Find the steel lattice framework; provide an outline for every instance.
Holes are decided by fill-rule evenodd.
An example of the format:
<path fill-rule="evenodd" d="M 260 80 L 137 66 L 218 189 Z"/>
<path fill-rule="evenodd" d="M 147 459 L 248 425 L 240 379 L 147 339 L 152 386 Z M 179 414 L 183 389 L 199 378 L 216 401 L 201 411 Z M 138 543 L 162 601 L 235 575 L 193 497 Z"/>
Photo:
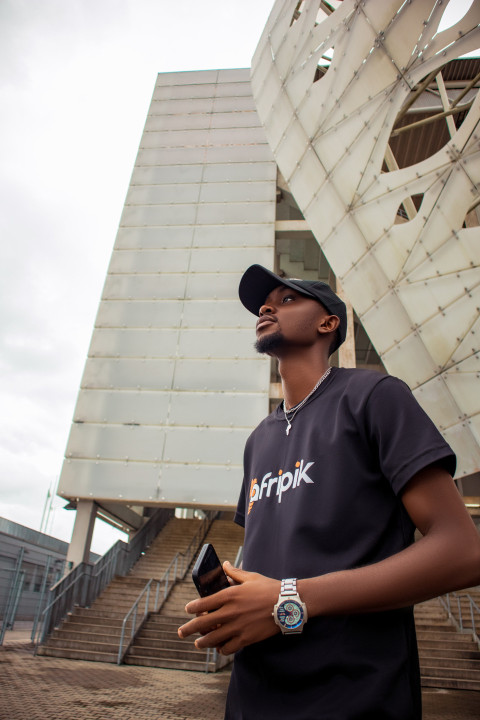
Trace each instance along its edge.
<path fill-rule="evenodd" d="M 252 62 L 252 86 L 257 107 L 276 161 L 310 227 L 388 371 L 404 379 L 458 454 L 460 475 L 472 473 L 480 468 L 480 313 L 480 227 L 466 227 L 465 218 L 480 199 L 480 101 L 473 81 L 452 102 L 439 71 L 445 64 L 480 46 L 480 3 L 475 1 L 462 20 L 442 32 L 438 29 L 449 0 L 346 0 L 339 2 L 277 0 Z M 448 122 L 449 138 L 428 158 L 399 169 L 390 147 L 392 132 L 413 102 L 436 76 L 442 115 Z M 461 123 L 452 119 L 461 110 L 465 114 Z M 404 221 L 399 223 L 398 208 L 404 208 Z"/>

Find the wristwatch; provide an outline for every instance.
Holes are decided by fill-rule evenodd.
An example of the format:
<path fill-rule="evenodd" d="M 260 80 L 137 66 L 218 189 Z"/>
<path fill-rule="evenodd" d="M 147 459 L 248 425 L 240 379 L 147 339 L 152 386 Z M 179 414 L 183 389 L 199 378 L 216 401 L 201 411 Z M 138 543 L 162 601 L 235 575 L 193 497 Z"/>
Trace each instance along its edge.
<path fill-rule="evenodd" d="M 281 589 L 277 603 L 274 607 L 272 614 L 275 622 L 279 627 L 283 634 L 300 634 L 308 618 L 306 605 L 302 601 L 297 591 L 296 584 L 296 579 L 283 579 L 281 583 Z"/>

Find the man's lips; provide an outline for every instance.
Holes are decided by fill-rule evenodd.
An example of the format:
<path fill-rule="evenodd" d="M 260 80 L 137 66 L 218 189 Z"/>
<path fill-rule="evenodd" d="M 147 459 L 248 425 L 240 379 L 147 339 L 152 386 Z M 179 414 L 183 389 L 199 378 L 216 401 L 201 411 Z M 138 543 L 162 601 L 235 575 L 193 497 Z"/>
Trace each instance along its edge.
<path fill-rule="evenodd" d="M 257 321 L 256 325 L 256 329 L 257 331 L 263 327 L 267 325 L 272 323 L 276 323 L 277 321 L 275 317 L 270 315 L 265 315 L 261 317 Z"/>

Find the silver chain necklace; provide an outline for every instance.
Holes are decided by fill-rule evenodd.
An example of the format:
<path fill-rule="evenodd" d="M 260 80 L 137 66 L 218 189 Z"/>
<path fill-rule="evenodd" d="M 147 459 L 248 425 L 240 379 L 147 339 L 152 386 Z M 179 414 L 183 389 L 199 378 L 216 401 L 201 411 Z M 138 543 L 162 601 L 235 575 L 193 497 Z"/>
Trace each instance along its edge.
<path fill-rule="evenodd" d="M 286 422 L 287 422 L 286 435 L 288 436 L 291 429 L 293 420 L 298 411 L 303 407 L 308 400 L 328 376 L 333 368 L 329 367 L 318 381 L 314 387 L 306 397 L 299 403 L 293 407 L 287 410 L 285 404 L 285 400 L 283 400 L 283 410 Z M 290 418 L 287 415 L 293 413 Z"/>

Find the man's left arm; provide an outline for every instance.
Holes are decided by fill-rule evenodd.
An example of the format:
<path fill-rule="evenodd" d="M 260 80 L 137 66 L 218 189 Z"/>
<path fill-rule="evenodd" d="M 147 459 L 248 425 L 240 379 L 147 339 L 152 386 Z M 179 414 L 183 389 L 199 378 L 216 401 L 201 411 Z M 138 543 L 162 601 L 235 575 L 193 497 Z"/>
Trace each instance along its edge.
<path fill-rule="evenodd" d="M 306 604 L 309 617 L 383 611 L 408 606 L 445 593 L 480 583 L 480 536 L 450 475 L 439 466 L 430 466 L 417 473 L 407 484 L 402 495 L 402 501 L 412 520 L 423 536 L 420 540 L 398 553 L 377 563 L 359 568 L 339 571 L 312 578 L 297 580 L 297 588 L 302 599 Z M 211 597 L 193 601 L 187 605 L 187 611 L 196 614 L 212 611 L 208 616 L 201 615 L 190 621 L 179 629 L 180 638 L 199 632 L 204 636 L 196 640 L 196 647 L 219 647 L 224 654 L 235 652 L 245 646 L 276 634 L 279 630 L 273 620 L 272 611 L 280 590 L 280 581 L 236 569 L 226 563 L 225 570 L 237 584 Z"/>

